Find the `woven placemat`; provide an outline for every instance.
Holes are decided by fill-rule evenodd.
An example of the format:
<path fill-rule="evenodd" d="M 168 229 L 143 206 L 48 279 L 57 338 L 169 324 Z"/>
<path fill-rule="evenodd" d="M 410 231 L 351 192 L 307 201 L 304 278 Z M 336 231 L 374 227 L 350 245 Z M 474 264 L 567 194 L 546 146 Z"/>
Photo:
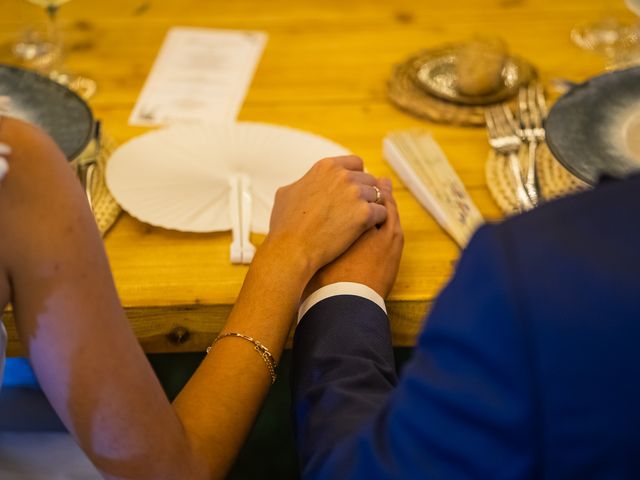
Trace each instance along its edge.
<path fill-rule="evenodd" d="M 95 219 L 100 232 L 103 237 L 115 223 L 122 210 L 111 194 L 106 185 L 105 176 L 106 166 L 111 155 L 117 145 L 112 139 L 104 134 L 101 141 L 101 148 L 96 168 L 94 171 L 94 180 L 92 192 L 92 206 Z M 94 148 L 90 145 L 80 156 L 78 160 L 80 160 L 86 155 L 91 155 Z"/>
<path fill-rule="evenodd" d="M 538 179 L 541 193 L 543 200 L 549 200 L 590 188 L 588 184 L 578 179 L 565 169 L 553 156 L 546 145 L 540 145 L 538 152 Z M 491 194 L 502 211 L 508 216 L 519 212 L 515 191 L 515 182 L 505 156 L 497 155 L 491 150 L 486 163 L 486 181 Z"/>
<path fill-rule="evenodd" d="M 465 126 L 481 126 L 485 124 L 483 107 L 457 104 L 440 99 L 427 93 L 416 85 L 413 80 L 413 72 L 410 65 L 414 60 L 410 59 L 405 63 L 395 66 L 387 85 L 387 93 L 390 100 L 401 109 L 411 114 L 434 122 Z"/>
<path fill-rule="evenodd" d="M 416 76 L 417 69 L 431 59 L 439 58 L 443 55 L 450 55 L 454 45 L 449 45 L 442 47 L 422 50 L 411 56 L 400 64 L 395 66 L 387 83 L 387 94 L 391 102 L 403 110 L 415 116 L 439 123 L 464 126 L 485 126 L 484 112 L 487 105 L 476 105 L 460 103 L 441 98 L 430 93 L 417 83 Z M 526 71 L 526 75 L 522 73 L 519 81 L 527 83 L 538 76 L 533 66 L 521 59 L 510 57 L 514 61 L 519 62 L 521 72 Z M 514 95 L 518 91 L 514 88 Z"/>

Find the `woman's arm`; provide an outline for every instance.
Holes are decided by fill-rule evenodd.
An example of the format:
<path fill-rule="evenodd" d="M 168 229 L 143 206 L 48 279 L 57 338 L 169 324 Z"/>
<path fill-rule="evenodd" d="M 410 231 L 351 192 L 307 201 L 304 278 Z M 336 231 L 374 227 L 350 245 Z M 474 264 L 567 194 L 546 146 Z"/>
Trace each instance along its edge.
<path fill-rule="evenodd" d="M 363 162 L 355 156 L 323 160 L 298 182 L 279 190 L 272 215 L 269 235 L 258 251 L 245 280 L 241 293 L 222 332 L 238 332 L 257 339 L 279 358 L 298 307 L 304 287 L 318 269 L 342 253 L 364 230 L 385 220 L 386 210 L 383 206 L 366 201 L 375 199 L 375 178 L 361 172 Z M 193 444 L 222 471 L 229 469 L 250 428 L 271 382 L 267 367 L 250 342 L 237 338 L 225 338 L 216 344 L 174 403 L 176 410 L 190 433 Z"/>
<path fill-rule="evenodd" d="M 9 291 L 19 332 L 39 381 L 50 402 L 86 453 L 107 478 L 207 478 L 224 476 L 251 425 L 270 383 L 265 364 L 249 342 L 229 337 L 218 343 L 171 407 L 130 328 L 117 296 L 102 243 L 83 193 L 65 159 L 50 139 L 36 128 L 5 118 L 0 128 L 0 141 L 11 144 L 10 169 L 0 189 L 0 292 L 4 304 Z M 303 286 L 316 270 L 346 249 L 367 227 L 384 220 L 385 208 L 370 203 L 374 178 L 362 173 L 362 162 L 354 157 L 322 161 L 306 177 L 278 193 L 271 232 L 256 256 L 225 330 L 240 332 L 258 339 L 279 356 Z"/>
<path fill-rule="evenodd" d="M 83 193 L 66 160 L 50 139 L 35 127 L 5 118 L 0 126 L 0 141 L 9 144 L 13 150 L 8 159 L 10 169 L 0 188 L 0 264 L 8 284 L 19 334 L 44 392 L 61 419 L 90 458 L 107 478 L 176 478 L 182 470 L 185 478 L 204 478 L 205 467 L 193 452 L 178 417 L 174 414 L 163 391 L 132 332 L 119 302 L 100 237 Z"/>

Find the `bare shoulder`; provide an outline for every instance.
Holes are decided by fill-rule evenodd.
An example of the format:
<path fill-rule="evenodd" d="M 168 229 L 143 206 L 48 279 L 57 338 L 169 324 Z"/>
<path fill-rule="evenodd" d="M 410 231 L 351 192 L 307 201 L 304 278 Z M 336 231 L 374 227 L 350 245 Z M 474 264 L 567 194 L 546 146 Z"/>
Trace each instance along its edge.
<path fill-rule="evenodd" d="M 57 197 L 74 196 L 80 192 L 78 183 L 67 159 L 52 139 L 38 127 L 13 118 L 3 117 L 0 121 L 0 143 L 6 144 L 11 148 L 11 152 L 8 156 L 9 171 L 3 181 L 0 190 L 0 214 L 10 211 L 7 206 L 18 203 L 25 205 L 34 206 L 40 203 L 45 203 Z"/>
<path fill-rule="evenodd" d="M 46 150 L 54 151 L 56 145 L 52 146 L 46 134 L 36 127 L 25 122 L 8 117 L 0 117 L 0 143 L 8 145 L 11 149 L 11 154 L 7 156 L 10 173 L 3 180 L 0 190 L 0 242 L 0 307 L 3 311 L 10 300 L 10 284 L 8 272 L 8 262 L 13 253 L 12 245 L 16 244 L 16 223 L 12 214 L 13 205 L 18 201 L 24 204 L 33 205 L 33 199 L 29 198 L 29 192 L 16 187 L 30 177 L 33 171 L 42 163 L 41 158 Z"/>
<path fill-rule="evenodd" d="M 0 271 L 15 258 L 17 250 L 29 246 L 35 254 L 43 242 L 55 241 L 64 235 L 63 230 L 80 226 L 93 229 L 95 223 L 75 175 L 67 160 L 55 143 L 46 133 L 34 126 L 19 120 L 5 117 L 0 124 L 0 142 L 9 145 L 12 151 L 8 158 L 9 170 L 0 187 L 0 229 L 3 233 L 0 237 Z"/>
<path fill-rule="evenodd" d="M 36 126 L 20 120 L 9 117 L 0 117 L 0 141 L 10 146 L 12 150 L 9 160 L 10 170 L 14 176 L 35 170 L 49 169 L 56 164 L 60 165 L 68 164 L 63 154 L 54 142 L 46 133 Z"/>

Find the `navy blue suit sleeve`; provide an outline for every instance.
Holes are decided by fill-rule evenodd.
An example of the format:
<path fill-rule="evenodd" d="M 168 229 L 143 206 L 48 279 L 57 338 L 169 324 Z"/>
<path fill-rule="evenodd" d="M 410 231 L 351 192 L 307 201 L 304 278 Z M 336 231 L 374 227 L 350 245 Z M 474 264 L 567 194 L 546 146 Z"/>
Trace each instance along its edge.
<path fill-rule="evenodd" d="M 505 259 L 508 246 L 498 227 L 482 227 L 460 260 L 456 274 L 435 303 L 411 360 L 396 387 L 392 367 L 391 347 L 387 323 L 382 324 L 383 315 L 374 316 L 366 300 L 343 297 L 325 300 L 304 318 L 294 341 L 293 388 L 296 433 L 303 476 L 307 478 L 434 478 L 451 480 L 460 478 L 489 479 L 536 478 L 536 413 L 534 408 L 529 348 L 518 301 L 518 287 Z"/>
<path fill-rule="evenodd" d="M 292 366 L 293 402 L 295 407 L 296 433 L 298 450 L 305 462 L 322 461 L 323 455 L 318 447 L 326 448 L 349 436 L 373 417 L 394 387 L 397 381 L 388 318 L 382 309 L 374 303 L 361 297 L 343 295 L 324 300 L 312 307 L 305 315 L 295 333 Z"/>

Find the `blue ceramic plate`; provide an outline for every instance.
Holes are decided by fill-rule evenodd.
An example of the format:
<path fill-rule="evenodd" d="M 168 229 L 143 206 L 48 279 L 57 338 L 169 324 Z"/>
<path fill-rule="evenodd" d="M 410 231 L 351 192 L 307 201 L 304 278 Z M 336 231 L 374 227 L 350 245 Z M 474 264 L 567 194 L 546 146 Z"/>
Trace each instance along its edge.
<path fill-rule="evenodd" d="M 606 73 L 574 87 L 553 106 L 545 123 L 547 144 L 554 155 L 573 175 L 594 186 L 603 175 L 621 178 L 640 170 L 640 67 L 635 67 L 630 69 Z"/>
<path fill-rule="evenodd" d="M 47 78 L 33 72 L 6 65 L 0 65 L 0 96 L 7 96 L 12 100 L 8 115 L 24 120 L 39 126 L 51 136 L 69 159 L 73 159 L 82 152 L 91 139 L 93 127 L 93 115 L 87 104 L 76 94 L 65 87 Z"/>

